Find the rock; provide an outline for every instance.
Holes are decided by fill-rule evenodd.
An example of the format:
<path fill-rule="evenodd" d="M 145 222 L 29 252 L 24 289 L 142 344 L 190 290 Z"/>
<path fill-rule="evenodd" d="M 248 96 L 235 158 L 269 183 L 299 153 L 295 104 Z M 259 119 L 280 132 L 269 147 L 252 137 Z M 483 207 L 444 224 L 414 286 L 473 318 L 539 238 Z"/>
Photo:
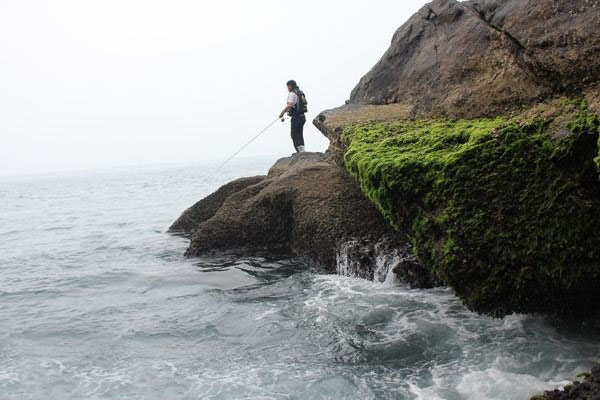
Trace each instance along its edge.
<path fill-rule="evenodd" d="M 600 222 L 600 187 L 597 164 L 600 118 L 566 102 L 560 111 L 540 106 L 518 116 L 487 119 L 374 122 L 346 127 L 344 137 L 349 146 L 344 158 L 346 167 L 359 181 L 361 188 L 397 230 L 409 237 L 420 262 L 431 269 L 440 281 L 451 288 L 471 310 L 500 317 L 512 313 L 545 313 L 583 316 L 594 315 L 600 303 L 600 238 L 596 233 Z"/>
<path fill-rule="evenodd" d="M 336 272 L 340 275 L 361 278 L 383 283 L 389 281 L 390 277 L 401 282 L 407 283 L 414 288 L 429 288 L 441 285 L 430 269 L 423 266 L 414 255 L 409 245 L 405 243 L 394 242 L 388 238 L 382 238 L 378 241 L 364 240 L 351 240 L 341 244 L 336 254 Z"/>
<path fill-rule="evenodd" d="M 234 251 L 248 253 L 264 253 L 307 256 L 330 269 L 335 268 L 336 249 L 344 240 L 355 239 L 375 240 L 383 236 L 396 237 L 397 233 L 392 230 L 372 203 L 363 195 L 355 182 L 342 167 L 336 164 L 329 155 L 318 153 L 299 153 L 293 156 L 281 159 L 270 170 L 266 178 L 252 178 L 253 180 L 237 181 L 220 189 L 185 212 L 181 219 L 188 222 L 192 221 L 192 240 L 186 255 L 195 256 L 218 251 Z"/>
<path fill-rule="evenodd" d="M 195 228 L 201 223 L 211 218 L 218 210 L 229 196 L 248 187 L 259 183 L 265 179 L 265 176 L 255 176 L 257 177 L 243 178 L 235 180 L 223 186 L 214 193 L 200 201 L 185 211 L 169 228 L 169 232 L 180 234 L 190 237 Z"/>
<path fill-rule="evenodd" d="M 499 317 L 513 312 L 586 316 L 596 314 L 600 298 L 595 287 L 600 283 L 600 241 L 594 233 L 600 222 L 599 144 L 600 126 L 600 0 L 491 0 L 475 1 L 435 0 L 423 8 L 396 31 L 389 49 L 352 92 L 349 104 L 322 112 L 313 122 L 330 140 L 330 150 L 357 179 L 362 189 L 398 231 L 409 237 L 421 264 L 433 270 L 436 278 L 452 288 L 470 309 Z M 368 273 L 370 258 L 362 257 Z"/>
<path fill-rule="evenodd" d="M 588 103 L 590 111 L 600 115 L 600 86 L 596 86 L 591 88 L 585 92 L 585 101 Z"/>
<path fill-rule="evenodd" d="M 396 31 L 389 50 L 354 89 L 347 105 L 321 113 L 313 122 L 331 140 L 328 154 L 304 153 L 277 161 L 267 176 L 231 183 L 187 211 L 173 226 L 193 236 L 187 254 L 193 256 L 218 251 L 264 252 L 308 256 L 331 269 L 337 265 L 341 273 L 377 279 L 389 270 L 412 284 L 422 287 L 444 282 L 473 310 L 498 316 L 513 312 L 595 314 L 600 297 L 597 290 L 600 279 L 600 241 L 595 234 L 600 221 L 600 195 L 598 146 L 600 98 L 600 0 L 484 0 L 476 1 L 434 0 Z"/>
<path fill-rule="evenodd" d="M 412 117 L 448 117 L 457 118 L 491 116 L 517 109 L 524 104 L 531 104 L 557 94 L 579 93 L 587 86 L 597 82 L 600 74 L 600 0 L 489 0 L 460 2 L 453 0 L 435 0 L 424 7 L 397 30 L 393 38 L 390 48 L 368 74 L 364 76 L 351 94 L 350 103 L 356 105 L 381 105 L 394 104 L 407 109 Z"/>
<path fill-rule="evenodd" d="M 584 378 L 583 382 L 576 381 L 572 384 L 566 386 L 563 390 L 546 391 L 543 396 L 538 396 L 531 399 L 540 400 L 595 400 L 600 399 L 600 365 L 596 365 L 589 373 L 582 374 Z"/>

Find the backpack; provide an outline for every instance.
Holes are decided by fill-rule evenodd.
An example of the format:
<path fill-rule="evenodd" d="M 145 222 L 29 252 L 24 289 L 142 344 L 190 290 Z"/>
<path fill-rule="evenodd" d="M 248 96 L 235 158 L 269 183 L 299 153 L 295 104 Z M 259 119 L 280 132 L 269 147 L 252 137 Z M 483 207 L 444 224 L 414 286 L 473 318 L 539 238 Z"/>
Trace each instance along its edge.
<path fill-rule="evenodd" d="M 292 110 L 290 110 L 290 115 L 299 115 L 304 114 L 308 112 L 306 96 L 305 95 L 298 87 L 294 91 L 298 97 L 298 100 L 296 104 Z"/>

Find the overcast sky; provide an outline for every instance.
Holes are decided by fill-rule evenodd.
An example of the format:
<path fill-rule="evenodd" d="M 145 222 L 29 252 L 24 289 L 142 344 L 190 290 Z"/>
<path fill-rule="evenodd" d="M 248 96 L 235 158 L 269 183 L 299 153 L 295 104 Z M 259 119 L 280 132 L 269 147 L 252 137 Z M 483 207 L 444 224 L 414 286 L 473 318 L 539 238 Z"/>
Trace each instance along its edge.
<path fill-rule="evenodd" d="M 95 1 L 77 0 L 0 0 L 0 175 L 101 168 L 106 167 L 225 159 L 271 121 L 284 106 L 286 96 L 285 81 L 295 78 L 309 98 L 309 122 L 319 111 L 342 104 L 358 81 L 375 63 L 388 47 L 394 31 L 426 2 L 421 0 L 330 0 L 281 1 L 277 0 L 194 0 L 99 0 Z M 242 153 L 247 156 L 274 155 L 288 156 L 292 151 L 288 123 L 277 125 Z M 304 132 L 308 151 L 323 151 L 328 141 L 308 122 Z"/>

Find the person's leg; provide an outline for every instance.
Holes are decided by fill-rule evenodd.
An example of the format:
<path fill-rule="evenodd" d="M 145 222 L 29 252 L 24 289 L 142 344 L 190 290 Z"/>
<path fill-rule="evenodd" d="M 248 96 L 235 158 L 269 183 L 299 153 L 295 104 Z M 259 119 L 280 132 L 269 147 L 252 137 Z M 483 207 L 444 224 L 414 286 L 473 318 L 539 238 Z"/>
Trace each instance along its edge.
<path fill-rule="evenodd" d="M 291 136 L 295 150 L 296 150 L 297 153 L 299 150 L 300 143 L 299 142 L 299 136 L 301 132 L 299 129 L 299 121 L 297 117 L 292 117 L 291 122 Z"/>
<path fill-rule="evenodd" d="M 303 128 L 306 121 L 306 117 L 303 115 L 299 118 L 298 125 L 298 132 L 297 145 L 298 151 L 303 152 L 305 151 L 305 147 L 303 135 Z"/>

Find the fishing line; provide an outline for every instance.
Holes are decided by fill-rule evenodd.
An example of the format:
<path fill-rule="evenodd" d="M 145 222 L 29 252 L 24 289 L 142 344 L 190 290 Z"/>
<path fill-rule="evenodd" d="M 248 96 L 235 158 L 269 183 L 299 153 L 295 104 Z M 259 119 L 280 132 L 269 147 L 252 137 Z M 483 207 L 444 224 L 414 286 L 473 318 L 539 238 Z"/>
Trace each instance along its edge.
<path fill-rule="evenodd" d="M 253 137 L 246 143 L 237 151 L 227 159 L 214 171 L 213 175 L 219 172 L 223 167 L 240 153 L 253 142 L 270 128 L 278 121 L 281 119 L 277 118 L 263 129 L 256 135 Z"/>

